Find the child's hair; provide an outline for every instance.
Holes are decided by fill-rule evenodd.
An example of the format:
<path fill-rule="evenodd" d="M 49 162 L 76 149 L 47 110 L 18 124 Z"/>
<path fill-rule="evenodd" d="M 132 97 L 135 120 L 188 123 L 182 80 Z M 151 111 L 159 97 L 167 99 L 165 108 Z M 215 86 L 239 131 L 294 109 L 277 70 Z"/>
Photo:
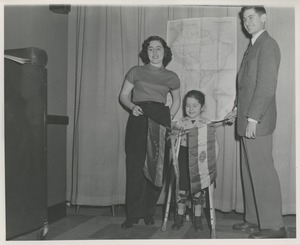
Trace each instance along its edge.
<path fill-rule="evenodd" d="M 193 98 L 197 100 L 202 106 L 202 108 L 205 104 L 205 94 L 200 91 L 196 90 L 191 90 L 187 92 L 184 97 L 183 104 L 183 108 L 185 108 L 186 104 L 187 98 Z M 184 112 L 185 114 L 185 109 L 183 110 Z"/>

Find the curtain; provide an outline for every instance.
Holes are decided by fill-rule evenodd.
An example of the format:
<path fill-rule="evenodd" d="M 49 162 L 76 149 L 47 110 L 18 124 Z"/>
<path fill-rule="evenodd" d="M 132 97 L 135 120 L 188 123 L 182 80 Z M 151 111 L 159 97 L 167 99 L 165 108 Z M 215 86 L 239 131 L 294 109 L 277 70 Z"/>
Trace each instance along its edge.
<path fill-rule="evenodd" d="M 72 10 L 69 15 L 68 76 L 68 112 L 70 123 L 68 129 L 67 152 L 67 190 L 66 197 L 72 204 L 101 206 L 125 203 L 125 154 L 124 150 L 125 130 L 128 116 L 128 112 L 120 105 L 118 98 L 126 73 L 132 66 L 141 64 L 138 55 L 143 41 L 150 35 L 159 35 L 166 40 L 168 20 L 205 17 L 237 17 L 238 67 L 249 41 L 242 32 L 239 16 L 240 7 L 197 6 L 102 6 L 72 6 Z M 294 45 L 294 11 L 290 8 L 268 8 L 269 16 L 267 30 L 278 41 L 282 54 L 282 59 L 279 75 L 279 83 L 277 92 L 278 118 L 277 128 L 274 134 L 274 161 L 281 183 L 284 214 L 295 213 L 296 208 L 295 199 L 295 111 L 294 94 L 295 89 Z M 217 135 L 220 146 L 220 152 L 217 164 L 218 175 L 214 197 L 215 207 L 222 211 L 232 211 L 243 212 L 243 201 L 241 185 L 239 161 L 239 141 L 236 135 L 234 126 L 218 126 Z M 282 36 L 282 32 L 289 34 L 288 44 L 286 38 Z M 280 20 L 276 20 L 276 16 L 281 16 Z"/>

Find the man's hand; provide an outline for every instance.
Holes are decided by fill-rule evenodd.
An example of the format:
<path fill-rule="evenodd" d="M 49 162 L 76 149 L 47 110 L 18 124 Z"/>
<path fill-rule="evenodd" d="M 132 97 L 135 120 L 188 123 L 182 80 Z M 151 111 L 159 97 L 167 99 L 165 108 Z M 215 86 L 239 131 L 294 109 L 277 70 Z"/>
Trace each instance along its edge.
<path fill-rule="evenodd" d="M 235 121 L 237 115 L 237 111 L 236 109 L 232 111 L 227 114 L 224 119 L 225 119 L 225 123 L 229 124 L 233 124 Z"/>
<path fill-rule="evenodd" d="M 246 128 L 246 132 L 245 136 L 246 138 L 250 138 L 255 139 L 256 137 L 256 124 L 258 123 L 254 122 L 248 121 Z"/>

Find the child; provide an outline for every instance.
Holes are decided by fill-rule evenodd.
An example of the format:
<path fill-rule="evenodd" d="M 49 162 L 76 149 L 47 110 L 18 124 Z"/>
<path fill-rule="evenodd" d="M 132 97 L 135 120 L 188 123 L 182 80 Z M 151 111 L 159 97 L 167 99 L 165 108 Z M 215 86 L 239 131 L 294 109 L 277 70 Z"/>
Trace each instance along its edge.
<path fill-rule="evenodd" d="M 203 229 L 201 218 L 202 208 L 205 201 L 205 191 L 203 190 L 197 193 L 190 193 L 190 178 L 189 173 L 188 150 L 188 145 L 187 134 L 182 136 L 178 159 L 179 165 L 179 199 L 177 202 L 177 213 L 175 218 L 175 222 L 170 229 L 176 230 L 180 229 L 183 224 L 184 214 L 185 214 L 187 202 L 189 194 L 191 194 L 193 201 L 193 206 L 194 210 L 193 215 L 193 224 L 196 231 Z M 184 108 L 186 116 L 178 120 L 174 126 L 174 129 L 189 129 L 194 127 L 198 127 L 204 124 L 209 124 L 211 121 L 201 116 L 204 109 L 205 100 L 205 96 L 202 92 L 195 90 L 191 90 L 185 95 L 183 103 Z"/>

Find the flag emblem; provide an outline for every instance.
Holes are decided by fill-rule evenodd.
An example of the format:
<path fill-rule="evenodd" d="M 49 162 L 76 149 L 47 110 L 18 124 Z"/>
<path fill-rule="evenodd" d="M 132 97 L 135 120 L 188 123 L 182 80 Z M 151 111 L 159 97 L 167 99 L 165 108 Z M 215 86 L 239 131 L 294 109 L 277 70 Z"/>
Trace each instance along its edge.
<path fill-rule="evenodd" d="M 205 160 L 206 158 L 206 152 L 204 151 L 202 151 L 199 156 L 199 160 L 202 164 Z"/>
<path fill-rule="evenodd" d="M 217 175 L 216 170 L 216 156 L 215 139 L 216 141 L 215 133 L 215 129 L 214 125 L 208 124 L 203 126 L 190 129 L 188 134 L 189 156 L 189 166 L 191 185 L 191 189 L 192 193 L 198 193 L 203 189 L 207 187 L 214 182 Z"/>
<path fill-rule="evenodd" d="M 165 155 L 165 147 L 166 129 L 165 127 L 152 120 L 151 118 L 148 118 L 148 125 L 147 140 L 146 155 L 145 162 L 143 170 L 146 177 L 148 179 L 156 186 L 161 187 L 163 186 L 163 170 Z"/>

